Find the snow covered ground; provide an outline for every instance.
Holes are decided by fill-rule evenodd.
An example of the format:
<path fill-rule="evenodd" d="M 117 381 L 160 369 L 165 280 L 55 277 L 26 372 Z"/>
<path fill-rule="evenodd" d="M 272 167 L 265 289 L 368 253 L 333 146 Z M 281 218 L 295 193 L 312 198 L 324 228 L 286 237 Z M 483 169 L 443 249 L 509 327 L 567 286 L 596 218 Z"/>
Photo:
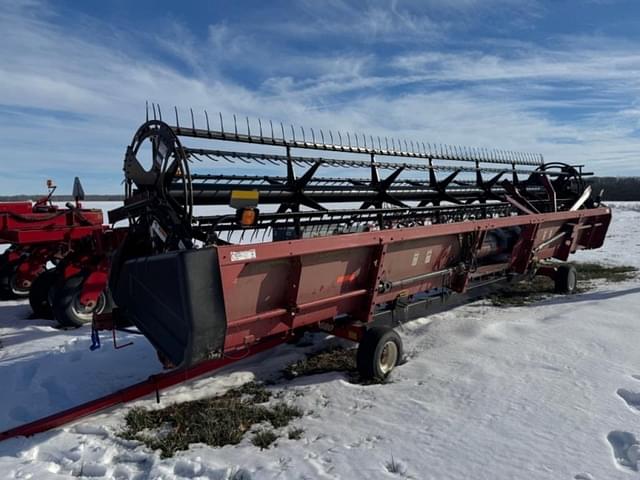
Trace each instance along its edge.
<path fill-rule="evenodd" d="M 246 437 L 240 445 L 215 449 L 197 444 L 167 460 L 138 444 L 118 437 L 128 405 L 31 438 L 14 439 L 0 443 L 0 478 L 159 478 L 266 479 L 277 478 L 396 479 L 562 479 L 595 480 L 640 478 L 637 468 L 640 447 L 629 446 L 640 439 L 640 279 L 612 285 L 604 284 L 590 292 L 570 297 L 557 297 L 529 306 L 499 308 L 480 302 L 407 324 L 400 330 L 409 361 L 395 370 L 389 384 L 366 386 L 350 384 L 339 372 L 307 377 L 269 387 L 285 391 L 284 397 L 308 413 L 292 424 L 305 430 L 302 440 L 279 439 L 275 447 L 260 451 Z M 53 328 L 53 322 L 27 318 L 31 312 L 25 302 L 1 302 L 0 311 L 0 431 L 137 382 L 160 370 L 154 351 L 143 338 L 131 336 L 135 345 L 117 351 L 105 340 L 100 351 L 89 352 L 89 328 L 63 332 Z M 286 345 L 225 369 L 218 374 L 163 392 L 162 404 L 211 395 L 254 378 L 267 379 L 288 364 L 303 357 L 307 349 Z M 576 260 L 640 266 L 640 204 L 615 204 L 613 225 L 604 249 L 576 254 Z M 393 473 L 386 466 L 392 459 L 400 466 Z M 134 404 L 154 407 L 153 398 Z"/>

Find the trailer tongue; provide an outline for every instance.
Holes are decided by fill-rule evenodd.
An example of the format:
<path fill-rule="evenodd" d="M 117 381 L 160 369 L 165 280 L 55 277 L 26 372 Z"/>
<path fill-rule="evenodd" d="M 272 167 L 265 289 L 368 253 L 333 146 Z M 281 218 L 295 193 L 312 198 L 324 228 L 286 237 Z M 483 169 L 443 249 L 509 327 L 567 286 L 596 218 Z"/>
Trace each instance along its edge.
<path fill-rule="evenodd" d="M 135 135 L 124 157 L 126 203 L 109 214 L 111 223 L 126 218 L 132 224 L 110 273 L 110 288 L 118 307 L 114 314 L 134 323 L 154 345 L 167 364 L 186 368 L 207 360 L 234 356 L 267 339 L 287 337 L 305 329 L 321 328 L 361 343 L 357 360 L 363 376 L 385 377 L 401 357 L 401 340 L 389 327 L 401 321 L 448 307 L 499 282 L 513 281 L 539 273 L 554 277 L 559 291 L 575 290 L 575 271 L 568 267 L 541 263 L 548 259 L 566 260 L 575 250 L 601 247 L 612 215 L 585 183 L 581 166 L 544 162 L 541 155 L 481 149 L 436 146 L 331 132 L 298 130 L 248 123 L 241 133 L 235 120 L 232 130 L 226 130 L 221 116 L 219 128 L 212 129 L 205 111 L 205 128 L 197 128 L 191 111 L 191 125 L 181 123 L 176 111 L 175 125 L 169 125 L 160 118 L 147 121 Z M 197 215 L 199 206 L 213 206 L 220 211 L 213 215 Z"/>

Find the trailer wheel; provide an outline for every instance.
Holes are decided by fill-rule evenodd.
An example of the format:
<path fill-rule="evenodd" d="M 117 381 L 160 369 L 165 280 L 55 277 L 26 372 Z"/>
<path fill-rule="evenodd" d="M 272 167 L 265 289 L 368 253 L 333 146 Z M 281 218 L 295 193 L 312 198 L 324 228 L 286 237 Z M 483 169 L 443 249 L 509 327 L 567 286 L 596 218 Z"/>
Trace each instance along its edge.
<path fill-rule="evenodd" d="M 29 293 L 29 302 L 34 314 L 37 318 L 52 319 L 53 315 L 50 302 L 50 291 L 56 280 L 58 273 L 56 269 L 49 269 L 41 273 L 32 283 Z"/>
<path fill-rule="evenodd" d="M 577 288 L 577 272 L 574 266 L 570 265 L 562 265 L 557 268 L 556 274 L 554 279 L 555 283 L 555 292 L 562 294 L 572 294 L 576 292 Z"/>
<path fill-rule="evenodd" d="M 385 378 L 401 360 L 403 351 L 401 338 L 392 328 L 380 326 L 376 326 L 367 330 L 360 342 L 357 353 L 357 365 L 359 373 L 363 379 L 370 379 L 381 380 Z"/>
<path fill-rule="evenodd" d="M 54 317 L 62 326 L 69 327 L 79 327 L 92 321 L 94 313 L 102 313 L 107 307 L 109 302 L 104 292 L 100 294 L 95 306 L 91 308 L 85 306 L 80 303 L 80 296 L 86 275 L 79 274 L 66 279 L 62 279 L 60 284 L 54 286 L 51 291 L 51 306 Z"/>

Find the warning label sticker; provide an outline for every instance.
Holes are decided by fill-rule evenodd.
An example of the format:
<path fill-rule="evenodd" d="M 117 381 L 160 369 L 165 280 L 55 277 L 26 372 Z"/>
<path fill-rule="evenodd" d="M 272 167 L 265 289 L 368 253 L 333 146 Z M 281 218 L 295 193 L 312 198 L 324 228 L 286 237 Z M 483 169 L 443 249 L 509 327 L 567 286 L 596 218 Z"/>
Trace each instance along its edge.
<path fill-rule="evenodd" d="M 232 251 L 230 254 L 230 258 L 232 262 L 241 261 L 251 260 L 256 258 L 256 252 L 254 248 L 249 250 L 237 251 Z"/>

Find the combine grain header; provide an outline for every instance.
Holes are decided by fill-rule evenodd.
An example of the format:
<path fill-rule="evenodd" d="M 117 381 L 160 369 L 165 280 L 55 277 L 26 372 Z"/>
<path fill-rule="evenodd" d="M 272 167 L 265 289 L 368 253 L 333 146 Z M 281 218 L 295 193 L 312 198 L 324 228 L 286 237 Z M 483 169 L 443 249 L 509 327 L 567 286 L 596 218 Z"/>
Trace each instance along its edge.
<path fill-rule="evenodd" d="M 600 206 L 583 180 L 582 166 L 544 162 L 541 155 L 472 148 L 441 146 L 354 134 L 296 129 L 259 121 L 240 128 L 234 116 L 230 129 L 219 115 L 214 129 L 206 112 L 199 127 L 191 110 L 189 123 L 182 122 L 176 109 L 174 125 L 165 124 L 154 104 L 153 117 L 139 128 L 126 152 L 124 165 L 126 198 L 124 206 L 109 213 L 111 223 L 127 218 L 132 226 L 111 273 L 111 289 L 120 315 L 132 322 L 150 339 L 168 365 L 185 367 L 243 350 L 258 342 L 318 327 L 360 342 L 359 365 L 364 377 L 386 376 L 401 356 L 400 338 L 389 328 L 398 322 L 448 306 L 497 283 L 522 279 L 540 273 L 554 277 L 559 291 L 572 292 L 577 275 L 571 267 L 541 263 L 550 258 L 565 260 L 574 250 L 601 246 L 610 220 L 610 209 Z"/>
<path fill-rule="evenodd" d="M 79 297 L 91 302 L 102 289 L 105 272 L 109 270 L 109 285 L 105 294 L 117 304 L 110 313 L 94 314 L 94 348 L 99 343 L 98 329 L 114 329 L 132 322 L 153 344 L 168 371 L 101 398 L 1 433 L 0 440 L 38 433 L 117 404 L 139 398 L 271 348 L 308 330 L 323 330 L 359 343 L 357 365 L 363 378 L 384 378 L 402 358 L 402 341 L 392 328 L 403 321 L 455 306 L 504 283 L 525 280 L 540 274 L 553 278 L 559 294 L 576 291 L 576 269 L 560 262 L 577 250 L 601 247 L 612 215 L 584 182 L 582 166 L 545 162 L 540 155 L 484 149 L 441 146 L 360 135 L 289 128 L 258 122 L 239 129 L 235 116 L 229 129 L 220 115 L 215 129 L 204 112 L 204 128 L 197 128 L 193 111 L 186 125 L 175 110 L 175 125 L 163 121 L 159 107 L 153 105 L 153 116 L 140 127 L 126 151 L 124 165 L 126 199 L 123 206 L 109 212 L 110 223 L 128 219 L 129 229 L 117 229 L 93 271 L 96 277 Z"/>

